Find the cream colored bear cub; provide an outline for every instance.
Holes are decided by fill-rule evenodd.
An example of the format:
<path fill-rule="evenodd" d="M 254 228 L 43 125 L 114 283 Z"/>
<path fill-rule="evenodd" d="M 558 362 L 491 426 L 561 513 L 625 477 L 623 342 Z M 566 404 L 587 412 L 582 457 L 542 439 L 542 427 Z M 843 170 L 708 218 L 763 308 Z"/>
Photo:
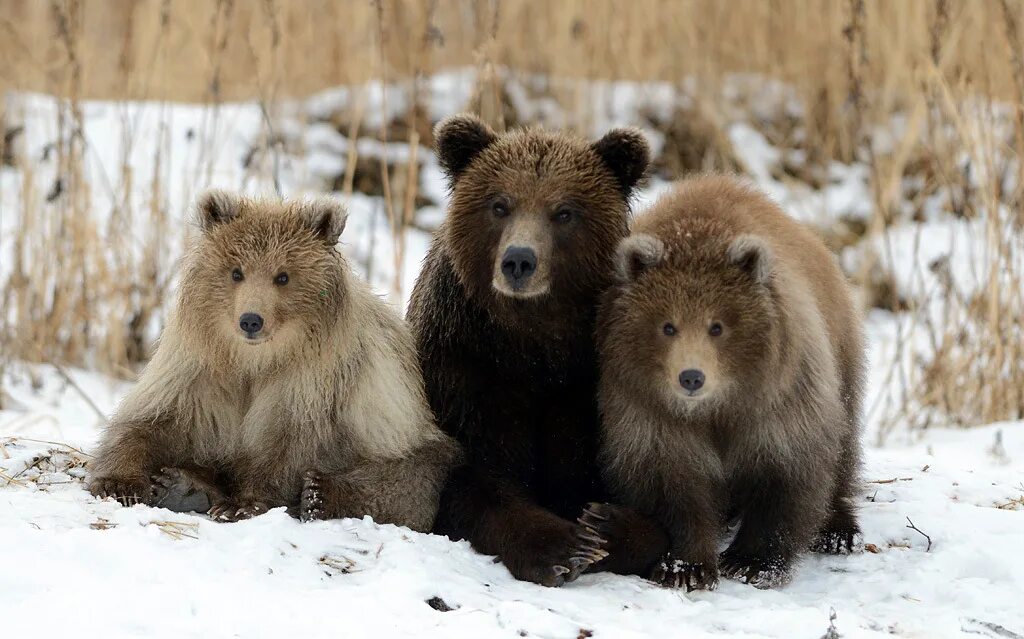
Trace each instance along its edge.
<path fill-rule="evenodd" d="M 432 526 L 442 485 L 459 452 L 456 443 L 437 428 L 427 404 L 411 335 L 400 317 L 354 276 L 336 246 L 347 216 L 339 202 L 325 198 L 303 203 L 254 200 L 213 190 L 201 196 L 196 206 L 202 234 L 185 261 L 178 300 L 153 358 L 115 414 L 91 466 L 90 489 L 93 495 L 114 497 L 126 504 L 143 502 L 176 510 L 204 510 L 225 521 L 252 517 L 272 507 L 284 506 L 303 519 L 372 515 L 373 519 L 425 531 Z"/>

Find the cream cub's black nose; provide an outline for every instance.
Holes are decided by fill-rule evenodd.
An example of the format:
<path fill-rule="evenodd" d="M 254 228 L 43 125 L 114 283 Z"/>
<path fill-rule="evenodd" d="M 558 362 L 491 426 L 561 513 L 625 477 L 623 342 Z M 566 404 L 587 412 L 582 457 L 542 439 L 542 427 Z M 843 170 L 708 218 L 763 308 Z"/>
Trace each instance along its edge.
<path fill-rule="evenodd" d="M 705 381 L 705 376 L 702 371 L 695 369 L 688 369 L 681 372 L 679 376 L 680 385 L 686 390 L 691 393 L 695 392 L 703 386 Z"/>
<path fill-rule="evenodd" d="M 259 315 L 255 313 L 245 313 L 240 316 L 239 325 L 242 331 L 246 333 L 249 338 L 255 337 L 262 329 L 264 324 L 263 318 Z"/>

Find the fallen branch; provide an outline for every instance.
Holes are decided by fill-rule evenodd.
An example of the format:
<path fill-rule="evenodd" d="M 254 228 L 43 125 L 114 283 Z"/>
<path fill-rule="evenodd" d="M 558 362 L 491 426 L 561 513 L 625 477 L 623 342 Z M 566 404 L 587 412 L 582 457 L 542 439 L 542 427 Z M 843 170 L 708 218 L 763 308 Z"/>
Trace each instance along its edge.
<path fill-rule="evenodd" d="M 925 533 L 918 528 L 916 526 L 909 517 L 907 517 L 908 525 L 906 527 L 917 532 L 923 536 L 924 536 L 927 541 L 926 552 L 929 552 L 931 547 L 932 543 L 930 536 Z"/>
<path fill-rule="evenodd" d="M 961 630 L 966 633 L 983 635 L 1003 639 L 1024 639 L 1022 635 L 1009 630 L 1001 625 L 972 618 L 961 618 Z"/>

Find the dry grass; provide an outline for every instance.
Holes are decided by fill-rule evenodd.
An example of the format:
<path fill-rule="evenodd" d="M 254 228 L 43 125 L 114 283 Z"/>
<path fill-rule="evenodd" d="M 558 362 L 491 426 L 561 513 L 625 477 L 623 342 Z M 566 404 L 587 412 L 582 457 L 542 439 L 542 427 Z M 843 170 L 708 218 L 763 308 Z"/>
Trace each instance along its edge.
<path fill-rule="evenodd" d="M 929 335 L 924 347 L 901 334 L 898 363 L 887 373 L 895 390 L 879 407 L 896 423 L 909 415 L 918 428 L 938 419 L 970 424 L 1024 416 L 1020 229 L 1024 147 L 1024 1 L 918 0 L 887 2 L 868 0 L 640 0 L 628 4 L 610 0 L 442 0 L 260 1 L 218 0 L 0 0 L 0 88 L 39 91 L 65 98 L 51 150 L 60 179 L 40 190 L 31 163 L 18 156 L 16 126 L 6 127 L 0 156 L 19 170 L 19 210 L 0 210 L 19 230 L 8 256 L 10 278 L 0 284 L 0 374 L 11 359 L 84 364 L 129 377 L 148 356 L 148 330 L 162 318 L 174 262 L 163 240 L 175 232 L 167 206 L 170 192 L 191 193 L 211 181 L 212 159 L 197 157 L 193 184 L 167 184 L 168 141 L 144 150 L 155 158 L 152 175 L 133 172 L 134 139 L 127 139 L 119 177 L 87 184 L 81 169 L 95 142 L 81 136 L 83 99 L 221 102 L 240 99 L 256 100 L 263 110 L 265 131 L 252 153 L 250 171 L 277 175 L 286 140 L 276 127 L 282 99 L 336 86 L 383 79 L 400 88 L 410 108 L 401 120 L 370 128 L 365 90 L 333 124 L 353 140 L 361 136 L 409 143 L 404 163 L 358 157 L 354 143 L 336 189 L 352 194 L 371 173 L 396 241 L 396 267 L 406 258 L 402 229 L 417 224 L 419 156 L 431 146 L 431 124 L 420 96 L 422 76 L 458 65 L 478 69 L 478 89 L 468 105 L 499 128 L 523 123 L 505 96 L 501 72 L 550 78 L 536 89 L 561 106 L 559 127 L 587 129 L 597 95 L 585 80 L 658 80 L 677 86 L 689 100 L 667 122 L 649 122 L 667 135 L 658 169 L 667 177 L 702 168 L 745 169 L 725 135 L 723 77 L 729 73 L 760 73 L 788 83 L 805 114 L 798 123 L 750 96 L 751 123 L 778 147 L 798 151 L 805 160 L 785 168 L 786 178 L 818 186 L 831 162 L 863 161 L 870 169 L 874 213 L 865 225 L 837 230 L 835 244 L 881 247 L 856 273 L 873 305 L 908 310 L 913 326 Z M 946 215 L 984 221 L 986 232 L 978 286 L 961 291 L 950 277 L 939 290 L 899 291 L 883 265 L 895 262 L 890 229 L 925 215 L 928 202 L 939 195 Z M 895 113 L 906 119 L 893 144 L 880 146 L 872 132 L 890 124 Z M 89 215 L 99 192 L 115 204 L 107 222 L 99 226 Z M 989 114 L 994 103 L 1010 105 L 1013 132 L 1008 137 Z M 145 183 L 152 194 L 145 208 L 127 206 L 129 187 Z M 147 236 L 129 239 L 122 231 L 138 219 L 146 219 Z M 19 120 L 5 101 L 0 124 Z"/>

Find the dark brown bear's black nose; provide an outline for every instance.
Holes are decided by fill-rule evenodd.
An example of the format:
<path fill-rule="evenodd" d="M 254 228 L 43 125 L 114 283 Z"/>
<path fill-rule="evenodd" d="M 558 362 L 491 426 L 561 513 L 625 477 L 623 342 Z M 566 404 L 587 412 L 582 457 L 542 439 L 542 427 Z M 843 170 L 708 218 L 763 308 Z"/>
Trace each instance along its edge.
<path fill-rule="evenodd" d="M 520 288 L 535 272 L 537 264 L 537 258 L 533 249 L 526 247 L 509 247 L 502 258 L 501 271 L 514 290 Z"/>
<path fill-rule="evenodd" d="M 245 313 L 240 316 L 239 323 L 240 328 L 251 338 L 261 331 L 264 321 L 260 315 L 253 313 Z"/>
<path fill-rule="evenodd" d="M 705 379 L 703 372 L 697 369 L 688 369 L 681 372 L 679 376 L 679 382 L 684 389 L 692 393 L 698 390 L 704 385 Z"/>

